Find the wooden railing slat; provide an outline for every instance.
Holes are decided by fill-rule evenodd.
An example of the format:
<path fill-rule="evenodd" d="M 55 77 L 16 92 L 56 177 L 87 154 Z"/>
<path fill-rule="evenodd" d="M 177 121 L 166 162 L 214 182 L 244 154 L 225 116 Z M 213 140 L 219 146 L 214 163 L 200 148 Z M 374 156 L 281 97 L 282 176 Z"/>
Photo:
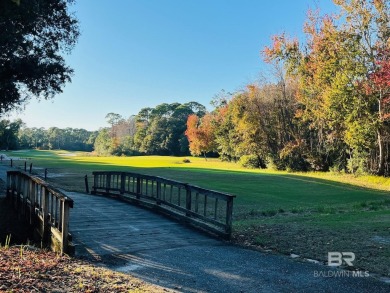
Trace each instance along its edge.
<path fill-rule="evenodd" d="M 195 218 L 204 223 L 203 227 L 207 227 L 207 222 L 217 226 L 225 236 L 230 237 L 232 228 L 233 200 L 235 196 L 216 191 L 210 190 L 196 186 L 181 182 L 156 176 L 146 175 L 129 172 L 109 171 L 97 171 L 93 172 L 94 180 L 93 193 L 116 195 L 125 199 L 130 196 L 134 196 L 136 201 L 158 206 L 160 210 L 175 210 L 180 213 L 189 220 Z M 107 180 L 113 176 L 116 178 L 117 186 L 110 186 L 110 180 Z M 191 194 L 195 193 L 195 201 Z M 182 195 L 182 190 L 185 190 L 184 197 Z M 203 204 L 203 210 L 198 206 Z M 215 231 L 215 227 L 209 229 Z M 126 182 L 127 182 L 127 188 L 124 187 Z M 132 189 L 129 188 L 132 184 Z"/>
<path fill-rule="evenodd" d="M 68 197 L 41 179 L 21 171 L 7 171 L 7 197 L 14 205 L 17 210 L 37 231 L 41 236 L 44 243 L 52 242 L 51 237 L 56 237 L 59 244 L 59 252 L 64 253 L 68 252 L 69 246 L 68 237 L 69 215 L 69 208 L 73 208 L 73 201 Z M 54 235 L 62 235 L 59 238 Z M 50 233 L 55 230 L 57 233 Z M 57 248 L 58 244 L 53 246 Z M 97 182 L 94 177 L 94 182 Z"/>

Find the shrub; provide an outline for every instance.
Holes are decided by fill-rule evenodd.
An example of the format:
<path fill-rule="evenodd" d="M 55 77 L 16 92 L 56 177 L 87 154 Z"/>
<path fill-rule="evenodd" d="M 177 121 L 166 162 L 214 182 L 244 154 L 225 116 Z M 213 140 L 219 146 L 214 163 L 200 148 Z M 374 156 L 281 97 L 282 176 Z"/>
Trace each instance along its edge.
<path fill-rule="evenodd" d="M 302 141 L 295 141 L 297 142 L 292 142 L 288 143 L 280 153 L 280 159 L 284 166 L 287 171 L 306 171 L 310 170 L 310 164 L 307 160 L 306 156 L 304 155 L 306 152 L 304 144 Z"/>
<path fill-rule="evenodd" d="M 355 175 L 364 175 L 368 173 L 368 164 L 366 155 L 362 153 L 355 151 L 351 154 L 351 155 L 347 162 L 347 168 L 349 172 Z"/>
<path fill-rule="evenodd" d="M 264 160 L 260 157 L 255 155 L 245 155 L 240 157 L 239 163 L 240 165 L 246 168 L 266 168 L 266 164 Z"/>

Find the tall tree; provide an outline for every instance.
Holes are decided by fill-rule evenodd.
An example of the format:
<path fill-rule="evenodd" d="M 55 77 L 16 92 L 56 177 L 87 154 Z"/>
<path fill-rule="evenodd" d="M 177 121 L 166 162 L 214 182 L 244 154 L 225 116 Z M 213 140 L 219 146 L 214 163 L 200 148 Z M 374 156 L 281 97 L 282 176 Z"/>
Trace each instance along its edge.
<path fill-rule="evenodd" d="M 19 143 L 18 136 L 19 131 L 23 125 L 23 123 L 21 119 L 17 119 L 17 120 L 12 122 L 8 120 L 1 120 L 0 123 L 0 149 L 6 149 L 7 151 L 13 149 L 17 149 Z"/>
<path fill-rule="evenodd" d="M 31 97 L 48 99 L 61 92 L 65 83 L 71 81 L 72 69 L 65 64 L 63 53 L 69 53 L 74 46 L 79 36 L 79 29 L 77 19 L 69 11 L 69 7 L 73 0 L 34 0 L 24 1 L 0 0 L 0 29 L 1 33 L 0 42 L 0 116 L 13 108 L 20 106 Z"/>
<path fill-rule="evenodd" d="M 197 115 L 193 114 L 188 116 L 187 123 L 187 129 L 185 133 L 188 139 L 190 151 L 192 155 L 199 155 L 203 154 L 206 159 L 206 153 L 215 151 L 216 149 L 214 123 L 214 116 L 210 113 L 206 113 L 200 120 Z"/>
<path fill-rule="evenodd" d="M 298 99 L 302 107 L 297 114 L 304 120 L 308 121 L 311 128 L 317 130 L 316 137 L 320 149 L 325 149 L 334 142 L 342 147 L 339 152 L 348 152 L 351 172 L 358 166 L 364 168 L 370 167 L 372 171 L 383 174 L 385 169 L 384 137 L 389 133 L 387 112 L 388 97 L 386 85 L 382 83 L 377 83 L 376 76 L 382 76 L 386 69 L 386 60 L 388 60 L 390 30 L 388 1 L 334 0 L 341 9 L 340 15 L 320 17 L 317 13 L 311 13 L 305 27 L 305 32 L 309 38 L 302 48 L 296 40 L 289 40 L 285 35 L 275 36 L 273 46 L 264 50 L 265 55 L 268 60 L 283 60 L 290 74 L 296 76 L 300 79 Z M 369 157 L 373 152 L 374 157 L 369 161 Z M 345 143 L 344 147 L 338 141 Z"/>

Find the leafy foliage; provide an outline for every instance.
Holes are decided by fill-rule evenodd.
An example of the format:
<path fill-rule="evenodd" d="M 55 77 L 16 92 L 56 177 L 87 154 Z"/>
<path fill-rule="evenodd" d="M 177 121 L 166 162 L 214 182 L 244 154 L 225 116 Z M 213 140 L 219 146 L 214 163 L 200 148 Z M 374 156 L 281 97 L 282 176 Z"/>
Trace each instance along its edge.
<path fill-rule="evenodd" d="M 0 115 L 24 103 L 32 96 L 47 99 L 62 91 L 62 87 L 71 80 L 73 70 L 66 65 L 62 54 L 70 51 L 76 43 L 79 33 L 78 23 L 75 17 L 69 13 L 69 7 L 73 0 L 41 0 L 21 1 L 1 0 L 0 5 L 0 29 L 1 33 L 0 44 L 0 94 L 1 98 L 0 109 Z"/>
<path fill-rule="evenodd" d="M 388 81 L 389 43 L 390 29 L 388 1 L 336 0 L 335 4 L 339 6 L 341 12 L 337 15 L 329 15 L 321 16 L 317 13 L 309 12 L 305 30 L 308 41 L 301 46 L 296 40 L 291 40 L 283 34 L 275 37 L 272 46 L 266 48 L 263 52 L 266 60 L 283 62 L 289 76 L 293 76 L 298 80 L 299 90 L 297 94 L 297 100 L 300 106 L 296 113 L 309 127 L 311 134 L 317 145 L 314 153 L 310 142 L 311 155 L 315 154 L 319 157 L 332 157 L 335 153 L 349 161 L 359 161 L 360 168 L 383 174 L 388 167 L 386 160 L 385 147 L 389 143 L 388 108 L 389 86 Z M 351 162 L 350 166 L 356 165 Z"/>
<path fill-rule="evenodd" d="M 263 160 L 263 159 L 257 156 L 253 155 L 245 155 L 240 158 L 239 163 L 242 166 L 246 168 L 264 168 L 266 167 L 266 163 Z"/>

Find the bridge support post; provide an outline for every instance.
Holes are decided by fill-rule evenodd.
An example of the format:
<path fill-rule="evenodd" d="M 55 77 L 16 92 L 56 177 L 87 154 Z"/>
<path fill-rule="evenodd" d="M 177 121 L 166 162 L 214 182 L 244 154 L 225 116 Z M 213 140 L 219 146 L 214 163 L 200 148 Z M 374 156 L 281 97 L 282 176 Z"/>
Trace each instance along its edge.
<path fill-rule="evenodd" d="M 29 185 L 30 191 L 30 215 L 29 224 L 32 225 L 34 224 L 35 216 L 35 207 L 36 189 L 36 184 L 35 182 L 31 180 Z"/>
<path fill-rule="evenodd" d="M 161 205 L 161 182 L 157 181 L 157 188 L 156 201 L 157 205 Z"/>
<path fill-rule="evenodd" d="M 100 175 L 98 175 L 94 172 L 92 173 L 93 179 L 93 184 L 91 194 L 96 194 L 96 189 L 98 185 L 97 186 L 98 180 L 98 176 Z"/>
<path fill-rule="evenodd" d="M 107 174 L 106 177 L 106 193 L 109 194 L 111 185 L 111 174 Z"/>
<path fill-rule="evenodd" d="M 192 205 L 192 199 L 191 190 L 187 183 L 186 185 L 186 207 L 187 211 L 191 211 Z M 186 211 L 186 216 L 190 217 L 191 215 L 191 213 L 187 212 Z"/>
<path fill-rule="evenodd" d="M 19 209 L 19 208 L 21 204 L 20 197 L 21 193 L 22 181 L 21 177 L 17 177 L 17 185 L 16 190 L 15 207 L 18 211 Z"/>
<path fill-rule="evenodd" d="M 230 238 L 232 231 L 232 223 L 233 205 L 233 198 L 228 198 L 227 202 L 226 213 L 226 227 L 225 231 L 228 236 L 228 238 Z"/>
<path fill-rule="evenodd" d="M 41 190 L 42 210 L 42 223 L 41 232 L 42 242 L 46 245 L 48 242 L 49 237 L 50 233 L 50 227 L 48 219 L 49 207 L 49 196 L 48 192 L 45 187 L 41 186 Z"/>
<path fill-rule="evenodd" d="M 85 189 L 87 194 L 89 194 L 89 190 L 88 177 L 86 174 L 84 178 L 85 184 Z"/>
<path fill-rule="evenodd" d="M 68 237 L 69 229 L 68 225 L 69 219 L 69 204 L 68 206 L 67 202 L 64 201 L 61 203 L 62 207 L 62 228 L 61 226 L 62 232 L 62 238 L 61 253 L 66 253 L 69 251 L 66 251 L 69 245 L 69 241 Z"/>
<path fill-rule="evenodd" d="M 141 190 L 141 179 L 139 175 L 137 177 L 136 192 L 136 197 L 139 201 L 140 198 Z"/>
<path fill-rule="evenodd" d="M 120 194 L 123 195 L 125 191 L 126 181 L 126 175 L 123 171 L 121 174 L 121 183 L 120 190 Z"/>

